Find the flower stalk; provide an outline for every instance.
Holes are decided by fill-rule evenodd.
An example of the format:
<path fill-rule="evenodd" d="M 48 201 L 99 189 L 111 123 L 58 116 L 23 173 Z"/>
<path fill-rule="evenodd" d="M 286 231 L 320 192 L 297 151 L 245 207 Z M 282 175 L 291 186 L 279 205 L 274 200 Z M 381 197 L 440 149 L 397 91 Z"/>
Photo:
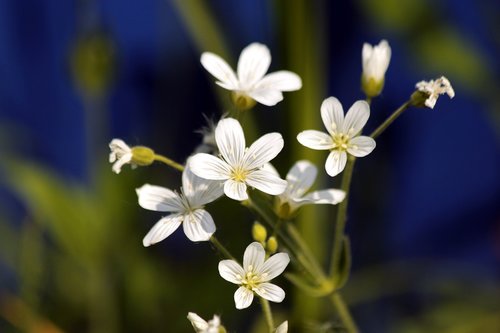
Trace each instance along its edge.
<path fill-rule="evenodd" d="M 407 101 L 402 105 L 387 118 L 378 128 L 373 131 L 370 135 L 371 138 L 375 139 L 382 133 L 406 110 L 411 106 L 411 102 Z"/>
<path fill-rule="evenodd" d="M 161 162 L 179 171 L 184 171 L 184 166 L 164 156 L 157 154 L 154 155 L 154 160 Z"/>
<path fill-rule="evenodd" d="M 260 296 L 260 301 L 263 313 L 265 318 L 269 333 L 273 333 L 274 331 L 274 322 L 271 309 L 270 306 L 269 301 L 261 297 Z"/>

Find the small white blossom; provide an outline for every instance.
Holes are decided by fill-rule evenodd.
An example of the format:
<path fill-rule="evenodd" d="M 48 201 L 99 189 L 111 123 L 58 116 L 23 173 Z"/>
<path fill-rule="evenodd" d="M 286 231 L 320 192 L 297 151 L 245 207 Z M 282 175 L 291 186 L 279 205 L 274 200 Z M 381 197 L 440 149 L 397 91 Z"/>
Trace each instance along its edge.
<path fill-rule="evenodd" d="M 367 81 L 372 80 L 375 82 L 384 82 L 384 77 L 389 65 L 391 57 L 391 48 L 386 40 L 382 40 L 378 45 L 373 46 L 367 43 L 364 43 L 362 51 L 362 59 L 363 75 Z"/>
<path fill-rule="evenodd" d="M 200 316 L 195 313 L 191 312 L 189 312 L 187 317 L 188 319 L 191 323 L 196 333 L 219 333 L 219 329 L 221 328 L 220 317 L 216 315 L 214 315 L 212 320 L 206 321 L 200 317 Z"/>
<path fill-rule="evenodd" d="M 268 282 L 279 275 L 284 271 L 290 260 L 287 253 L 278 253 L 265 260 L 265 251 L 262 245 L 257 242 L 252 242 L 246 249 L 244 253 L 243 263 L 243 267 L 234 260 L 224 260 L 220 261 L 218 266 L 219 272 L 222 278 L 230 282 L 240 286 L 234 294 L 234 300 L 237 309 L 243 309 L 248 307 L 252 302 L 254 297 L 254 293 L 263 298 L 273 302 L 282 302 L 285 297 L 285 293 L 283 289 L 273 284 Z"/>
<path fill-rule="evenodd" d="M 277 327 L 275 331 L 275 333 L 287 333 L 288 331 L 288 321 L 285 321 Z"/>
<path fill-rule="evenodd" d="M 370 113 L 369 105 L 364 101 L 358 101 L 354 103 L 348 111 L 344 119 L 344 113 L 341 103 L 334 97 L 329 97 L 322 102 L 321 109 L 321 116 L 328 133 L 315 130 L 307 130 L 298 134 L 297 139 L 303 145 L 309 148 L 317 150 L 329 150 L 331 151 L 326 161 L 325 166 L 326 172 L 333 177 L 342 172 L 345 167 L 347 160 L 347 153 L 357 157 L 363 157 L 372 152 L 376 145 L 375 141 L 371 137 L 359 135 L 368 120 Z"/>
<path fill-rule="evenodd" d="M 284 205 L 288 205 L 287 211 L 283 212 L 286 216 L 287 215 L 292 213 L 303 205 L 310 204 L 330 204 L 334 205 L 344 200 L 346 194 L 344 191 L 336 189 L 329 189 L 311 192 L 307 194 L 306 193 L 315 181 L 317 174 L 317 169 L 315 165 L 310 162 L 305 160 L 302 160 L 295 163 L 288 173 L 286 179 L 288 184 L 286 190 L 278 196 L 278 211 L 280 211 L 280 207 L 284 207 Z M 269 163 L 265 167 L 279 175 L 276 170 Z"/>
<path fill-rule="evenodd" d="M 136 165 L 132 164 L 132 156 L 133 158 L 132 150 L 123 140 L 117 139 L 113 139 L 109 145 L 111 152 L 109 156 L 109 163 L 113 163 L 112 170 L 117 174 L 121 173 L 121 168 L 126 164 L 131 164 L 132 168 L 136 168 Z"/>
<path fill-rule="evenodd" d="M 201 241 L 208 241 L 216 229 L 214 222 L 211 216 L 203 207 L 207 204 L 215 200 L 222 195 L 222 187 L 220 182 L 209 181 L 196 176 L 190 170 L 188 161 L 187 165 L 182 175 L 182 183 L 181 194 L 166 188 L 146 184 L 136 190 L 140 206 L 146 209 L 154 211 L 167 212 L 172 214 L 160 219 L 153 227 L 143 239 L 143 245 L 147 247 L 160 241 L 166 238 L 176 230 L 182 222 L 185 234 L 192 242 Z"/>
<path fill-rule="evenodd" d="M 283 99 L 282 91 L 292 91 L 300 89 L 302 85 L 300 77 L 295 73 L 288 71 L 279 71 L 265 75 L 271 63 L 271 57 L 269 49 L 264 44 L 252 43 L 243 49 L 239 58 L 236 74 L 224 59 L 215 54 L 208 52 L 203 53 L 201 57 L 201 62 L 204 68 L 213 75 L 217 79 L 216 83 L 222 87 L 235 93 L 237 97 L 249 98 L 267 106 L 273 106 Z"/>
<path fill-rule="evenodd" d="M 262 169 L 263 165 L 277 156 L 284 146 L 283 137 L 278 133 L 269 133 L 256 140 L 247 150 L 243 130 L 239 122 L 231 117 L 220 120 L 215 130 L 215 138 L 221 158 L 201 152 L 193 156 L 190 163 L 192 172 L 205 179 L 224 181 L 224 193 L 232 199 L 241 201 L 248 199 L 247 185 L 269 194 L 276 195 L 283 193 L 287 184 L 285 180 L 281 179 L 269 171 Z"/>
<path fill-rule="evenodd" d="M 429 82 L 425 81 L 418 82 L 416 85 L 417 90 L 429 96 L 425 101 L 425 105 L 430 108 L 433 109 L 439 96 L 446 93 L 452 99 L 455 95 L 454 89 L 453 89 L 449 80 L 446 77 L 442 76 L 435 80 L 430 80 Z"/>

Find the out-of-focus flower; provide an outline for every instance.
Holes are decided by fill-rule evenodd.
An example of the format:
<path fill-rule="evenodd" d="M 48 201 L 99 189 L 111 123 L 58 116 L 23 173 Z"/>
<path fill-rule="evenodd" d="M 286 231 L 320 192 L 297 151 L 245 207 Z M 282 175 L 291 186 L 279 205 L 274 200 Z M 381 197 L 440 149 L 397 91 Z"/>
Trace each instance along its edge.
<path fill-rule="evenodd" d="M 362 51 L 362 65 L 363 69 L 362 80 L 362 89 L 368 97 L 375 97 L 379 95 L 383 89 L 385 78 L 385 74 L 389 66 L 391 55 L 391 48 L 386 40 L 382 40 L 378 45 L 373 46 L 367 43 L 364 43 Z"/>
<path fill-rule="evenodd" d="M 354 103 L 348 111 L 344 119 L 344 113 L 341 103 L 334 97 L 329 97 L 322 102 L 321 109 L 321 116 L 328 133 L 315 130 L 307 130 L 298 134 L 297 139 L 303 145 L 309 148 L 317 150 L 329 150 L 331 151 L 326 161 L 325 166 L 326 172 L 333 177 L 342 172 L 345 167 L 347 160 L 347 153 L 357 157 L 363 157 L 372 152 L 376 145 L 375 140 L 367 136 L 359 136 L 360 132 L 365 125 L 370 115 L 370 109 L 368 104 L 364 101 L 358 101 Z"/>
<path fill-rule="evenodd" d="M 254 293 L 263 298 L 273 302 L 282 302 L 285 297 L 285 293 L 283 289 L 273 284 L 268 282 L 283 272 L 290 260 L 287 253 L 278 253 L 265 260 L 265 251 L 262 245 L 257 242 L 252 242 L 246 249 L 244 253 L 243 263 L 243 267 L 234 260 L 224 260 L 220 261 L 218 266 L 221 277 L 230 282 L 240 286 L 234 294 L 234 300 L 237 309 L 243 309 L 248 307 L 252 302 L 254 297 Z"/>
<path fill-rule="evenodd" d="M 292 91 L 300 89 L 302 86 L 301 78 L 295 73 L 288 71 L 278 71 L 265 75 L 271 63 L 271 57 L 269 49 L 264 44 L 252 43 L 243 49 L 239 58 L 236 74 L 224 59 L 215 54 L 208 52 L 203 53 L 201 57 L 201 63 L 206 70 L 218 79 L 217 84 L 226 89 L 232 91 L 232 99 L 236 106 L 241 109 L 248 109 L 254 106 L 256 101 L 267 106 L 273 106 L 283 99 L 282 91 Z"/>
<path fill-rule="evenodd" d="M 189 311 L 187 318 L 191 323 L 196 333 L 224 333 L 226 332 L 225 328 L 221 324 L 219 315 L 214 315 L 212 320 L 206 321 L 199 316 L 195 313 Z"/>
<path fill-rule="evenodd" d="M 121 168 L 126 164 L 130 164 L 132 168 L 139 166 L 146 166 L 151 164 L 154 162 L 155 154 L 153 150 L 147 147 L 141 146 L 129 147 L 123 140 L 119 139 L 113 139 L 109 145 L 111 152 L 109 156 L 109 162 L 114 163 L 112 167 L 113 171 L 118 174 L 121 172 Z"/>
<path fill-rule="evenodd" d="M 200 152 L 191 158 L 191 170 L 200 177 L 207 179 L 224 181 L 224 193 L 233 200 L 248 200 L 247 185 L 269 194 L 276 195 L 283 193 L 286 187 L 286 181 L 263 169 L 262 166 L 274 158 L 283 149 L 284 141 L 280 133 L 269 133 L 256 140 L 247 150 L 243 130 L 239 122 L 231 117 L 219 121 L 215 131 L 215 138 L 221 158 Z"/>
<path fill-rule="evenodd" d="M 336 189 L 329 189 L 316 191 L 306 194 L 316 179 L 317 173 L 317 169 L 315 165 L 306 160 L 302 160 L 295 163 L 288 173 L 286 179 L 288 184 L 286 190 L 277 197 L 276 213 L 283 218 L 288 218 L 299 208 L 303 205 L 310 204 L 330 204 L 334 205 L 344 200 L 346 194 L 344 191 Z M 276 170 L 269 163 L 265 167 L 279 175 Z"/>
<path fill-rule="evenodd" d="M 285 321 L 277 327 L 275 333 L 287 333 L 288 331 L 288 321 Z"/>
<path fill-rule="evenodd" d="M 148 210 L 164 212 L 170 212 L 171 214 L 159 220 L 143 239 L 143 245 L 147 247 L 160 241 L 166 238 L 176 230 L 182 222 L 185 234 L 192 241 L 208 241 L 216 229 L 212 216 L 202 207 L 218 198 L 222 195 L 222 183 L 211 181 L 198 177 L 191 172 L 188 162 L 182 176 L 182 184 L 181 193 L 174 192 L 169 189 L 157 186 L 146 184 L 136 190 L 140 206 Z"/>
<path fill-rule="evenodd" d="M 452 99 L 455 95 L 454 89 L 453 89 L 449 80 L 446 77 L 442 76 L 435 80 L 425 81 L 421 81 L 416 84 L 417 91 L 416 94 L 412 95 L 412 99 L 414 106 L 421 106 L 421 100 L 425 98 L 424 105 L 432 109 L 433 109 L 439 96 L 446 93 Z"/>

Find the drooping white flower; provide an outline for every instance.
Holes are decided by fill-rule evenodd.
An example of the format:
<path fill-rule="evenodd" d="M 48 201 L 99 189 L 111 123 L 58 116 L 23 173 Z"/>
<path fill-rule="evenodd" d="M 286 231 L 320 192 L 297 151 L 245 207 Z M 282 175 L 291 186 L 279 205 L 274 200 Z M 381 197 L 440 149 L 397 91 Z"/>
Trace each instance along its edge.
<path fill-rule="evenodd" d="M 136 190 L 140 206 L 149 210 L 172 213 L 160 219 L 153 227 L 143 239 L 143 245 L 147 247 L 160 241 L 166 238 L 176 230 L 182 223 L 185 234 L 192 242 L 209 240 L 212 235 L 216 230 L 214 222 L 211 216 L 204 208 L 205 205 L 215 200 L 222 195 L 222 186 L 220 182 L 211 181 L 198 177 L 191 172 L 188 161 L 187 165 L 182 175 L 182 185 L 181 192 L 178 193 L 166 188 L 147 184 Z"/>
<path fill-rule="evenodd" d="M 288 331 L 288 321 L 285 321 L 277 327 L 275 331 L 275 333 L 287 333 Z"/>
<path fill-rule="evenodd" d="M 347 153 L 357 157 L 363 157 L 372 152 L 376 145 L 375 141 L 371 138 L 367 136 L 359 136 L 360 132 L 365 125 L 369 117 L 370 113 L 369 105 L 364 101 L 358 101 L 354 103 L 348 111 L 344 119 L 344 113 L 341 103 L 334 97 L 329 97 L 322 102 L 321 109 L 321 116 L 328 133 L 315 130 L 307 130 L 298 134 L 297 139 L 303 145 L 309 148 L 317 150 L 329 150 L 331 151 L 326 161 L 325 166 L 326 172 L 333 177 L 342 172 L 345 167 L 347 160 Z"/>
<path fill-rule="evenodd" d="M 109 156 L 109 162 L 113 163 L 112 169 L 115 173 L 119 174 L 121 171 L 121 167 L 132 162 L 132 150 L 123 140 L 119 139 L 113 139 L 109 145 L 111 152 Z M 132 168 L 136 167 L 133 163 Z"/>
<path fill-rule="evenodd" d="M 189 311 L 187 318 L 191 323 L 196 333 L 219 333 L 222 327 L 220 321 L 220 316 L 214 315 L 212 320 L 206 321 L 199 316 L 195 313 Z"/>
<path fill-rule="evenodd" d="M 278 253 L 265 260 L 265 251 L 262 245 L 257 242 L 252 242 L 246 249 L 244 253 L 243 263 L 243 267 L 234 260 L 221 260 L 218 267 L 221 277 L 230 282 L 240 286 L 234 294 L 234 300 L 237 309 L 243 309 L 249 307 L 253 300 L 254 293 L 263 298 L 273 302 L 282 302 L 285 297 L 285 293 L 283 289 L 273 284 L 268 282 L 282 273 L 288 264 L 290 260 L 287 253 Z"/>
<path fill-rule="evenodd" d="M 329 189 L 311 192 L 306 194 L 316 179 L 317 173 L 317 169 L 315 165 L 310 162 L 305 160 L 301 160 L 296 162 L 287 174 L 286 179 L 288 184 L 286 190 L 278 196 L 277 205 L 277 209 L 278 215 L 285 217 L 289 216 L 295 211 L 303 205 L 310 204 L 330 204 L 334 205 L 344 200 L 346 194 L 344 191 L 336 189 Z M 276 170 L 269 163 L 265 167 L 279 175 Z"/>
<path fill-rule="evenodd" d="M 247 150 L 243 130 L 239 122 L 231 117 L 219 121 L 215 131 L 215 138 L 221 157 L 200 153 L 193 156 L 190 163 L 192 172 L 205 179 L 224 181 L 224 193 L 230 198 L 241 201 L 248 199 L 247 185 L 269 194 L 276 195 L 283 193 L 287 185 L 285 180 L 281 179 L 269 171 L 262 169 L 263 165 L 273 159 L 282 149 L 285 143 L 280 133 L 269 133 L 256 140 Z"/>
<path fill-rule="evenodd" d="M 121 172 L 121 168 L 126 164 L 130 164 L 132 168 L 136 168 L 138 166 L 146 166 L 151 164 L 154 162 L 155 154 L 153 150 L 147 147 L 139 146 L 129 147 L 123 140 L 119 139 L 113 139 L 109 145 L 111 152 L 109 156 L 109 162 L 114 163 L 112 167 L 113 171 L 118 174 Z"/>
<path fill-rule="evenodd" d="M 427 99 L 425 101 L 425 105 L 430 108 L 433 109 L 439 96 L 446 93 L 452 99 L 455 95 L 454 89 L 453 89 L 449 80 L 446 77 L 442 76 L 435 80 L 425 81 L 421 81 L 416 84 L 416 88 L 421 92 L 427 95 Z"/>
<path fill-rule="evenodd" d="M 243 49 L 239 58 L 236 74 L 224 59 L 215 54 L 208 52 L 203 53 L 201 57 L 201 63 L 206 70 L 218 79 L 217 84 L 224 88 L 233 92 L 233 101 L 243 108 L 248 108 L 254 105 L 255 101 L 268 106 L 273 106 L 283 99 L 282 91 L 292 91 L 300 89 L 302 85 L 300 77 L 295 73 L 288 71 L 278 71 L 265 75 L 271 63 L 271 57 L 269 49 L 264 44 L 252 43 Z"/>

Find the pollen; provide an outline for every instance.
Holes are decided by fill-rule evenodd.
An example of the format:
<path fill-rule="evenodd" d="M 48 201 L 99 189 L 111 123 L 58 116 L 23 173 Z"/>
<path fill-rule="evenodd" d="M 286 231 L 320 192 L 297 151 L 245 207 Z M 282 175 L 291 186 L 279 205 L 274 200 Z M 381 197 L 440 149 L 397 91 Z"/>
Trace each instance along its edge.
<path fill-rule="evenodd" d="M 243 182 L 246 180 L 248 173 L 248 171 L 240 168 L 234 168 L 231 173 L 231 179 L 235 180 L 233 181 Z"/>
<path fill-rule="evenodd" d="M 346 151 L 349 146 L 350 137 L 348 135 L 341 133 L 332 136 L 333 141 L 335 145 L 335 149 L 337 149 L 341 151 Z"/>

